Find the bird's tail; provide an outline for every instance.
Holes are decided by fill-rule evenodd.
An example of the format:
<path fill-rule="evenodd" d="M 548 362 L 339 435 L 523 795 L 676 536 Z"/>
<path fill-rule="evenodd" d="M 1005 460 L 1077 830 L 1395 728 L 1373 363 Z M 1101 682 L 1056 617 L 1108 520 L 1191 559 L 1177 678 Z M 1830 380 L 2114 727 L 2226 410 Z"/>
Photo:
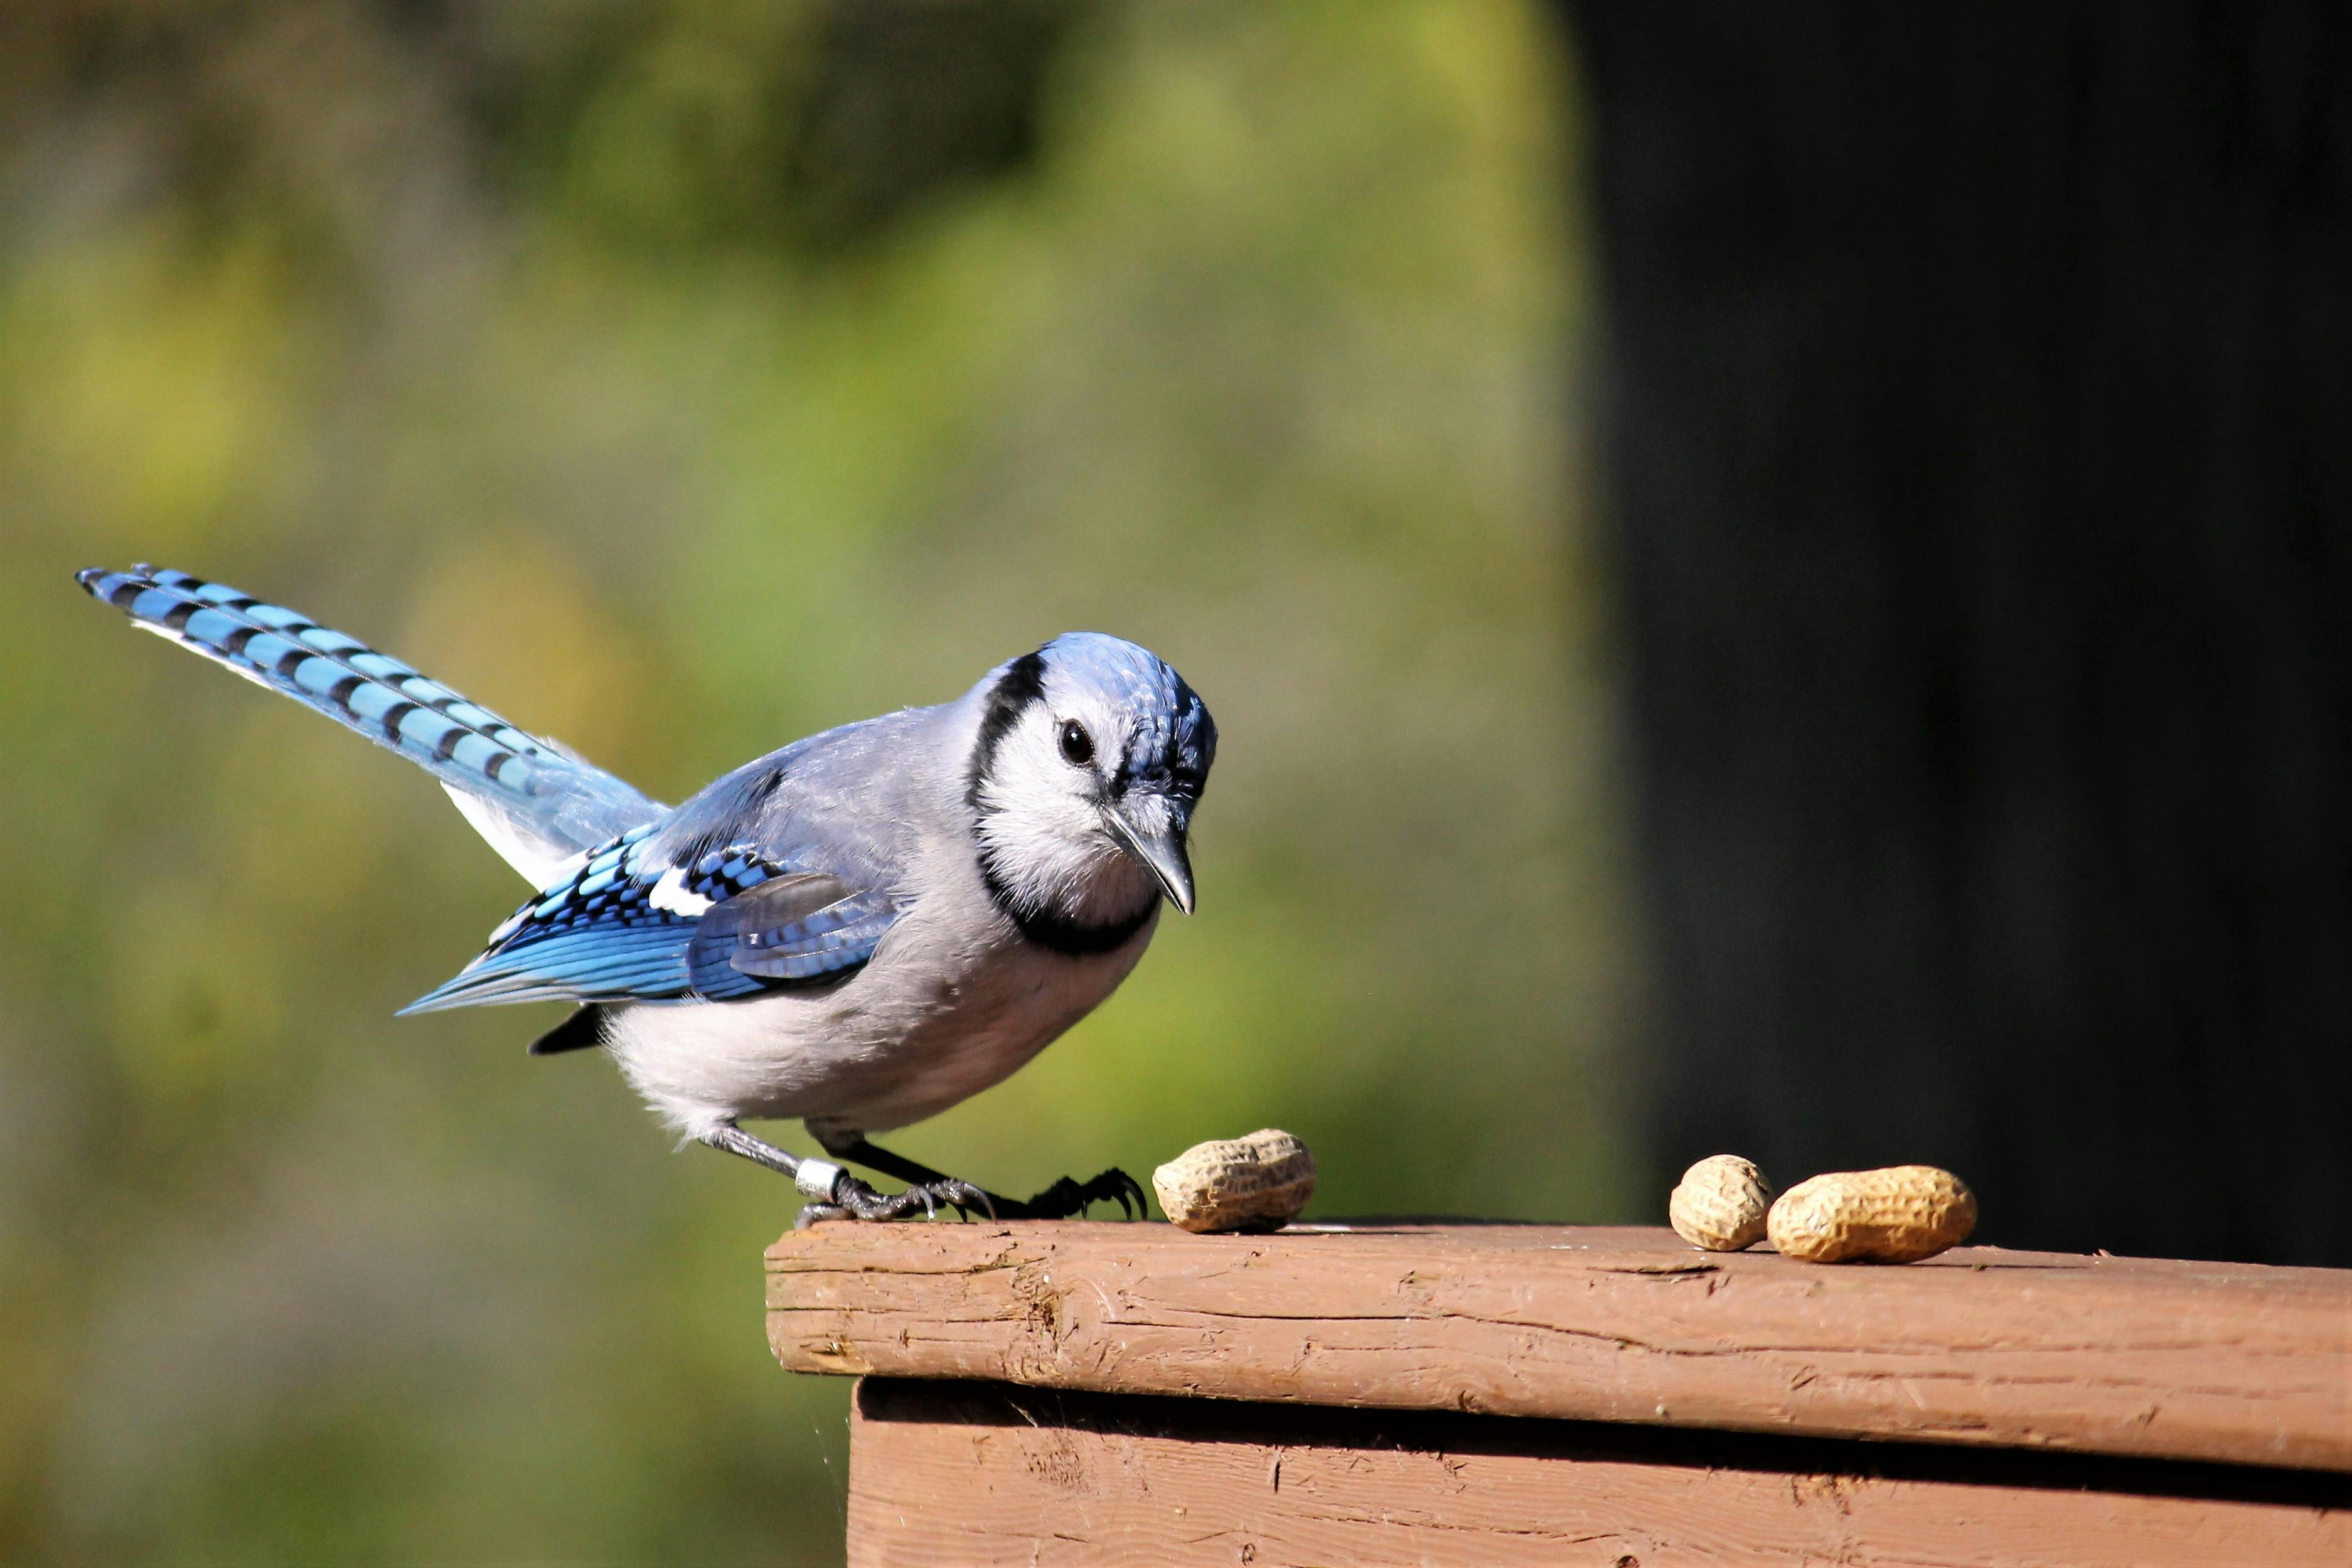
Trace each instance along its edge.
<path fill-rule="evenodd" d="M 125 612 L 139 628 L 163 635 L 289 696 L 415 761 L 442 782 L 479 831 L 537 886 L 551 882 L 561 862 L 661 814 L 666 809 L 621 780 L 351 637 L 222 584 L 142 565 L 126 571 L 84 570 L 76 579 L 93 597 Z"/>

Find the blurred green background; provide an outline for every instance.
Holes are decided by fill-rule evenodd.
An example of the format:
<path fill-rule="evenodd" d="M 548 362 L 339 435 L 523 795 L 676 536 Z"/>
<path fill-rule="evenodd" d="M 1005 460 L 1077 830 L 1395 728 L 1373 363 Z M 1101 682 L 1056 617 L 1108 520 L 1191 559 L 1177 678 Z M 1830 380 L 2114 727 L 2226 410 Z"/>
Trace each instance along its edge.
<path fill-rule="evenodd" d="M 761 1342 L 759 1256 L 800 1200 L 750 1165 L 670 1145 L 599 1058 L 525 1059 L 551 1009 L 390 1017 L 462 963 L 525 891 L 415 768 L 127 627 L 73 588 L 72 570 L 146 559 L 217 577 L 358 633 L 672 800 L 746 758 L 838 721 L 958 695 L 992 664 L 1070 627 L 1116 631 L 1167 656 L 1211 702 L 1223 740 L 1196 839 L 1202 914 L 1169 923 L 1125 989 L 1016 1080 L 891 1145 L 1012 1192 L 1269 1124 L 1297 1130 L 1321 1157 L 1318 1209 L 1628 1219 L 1625 1059 L 1641 993 L 1623 862 L 1609 637 L 1588 536 L 1578 371 L 1586 322 L 1569 60 L 1547 17 L 1512 0 L 1304 4 L 146 5 L 12 5 L 0 39 L 0 814 L 10 825 L 0 930 L 0 1556 L 28 1562 L 824 1562 L 839 1558 L 846 1385 L 782 1375 Z"/>

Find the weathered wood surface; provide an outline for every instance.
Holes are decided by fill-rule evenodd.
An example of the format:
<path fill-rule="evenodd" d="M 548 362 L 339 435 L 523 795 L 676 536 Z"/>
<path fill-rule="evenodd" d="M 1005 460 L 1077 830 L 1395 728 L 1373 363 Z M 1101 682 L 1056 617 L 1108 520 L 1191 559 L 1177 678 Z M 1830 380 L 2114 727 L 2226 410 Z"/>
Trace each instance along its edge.
<path fill-rule="evenodd" d="M 2330 1474 L 1994 1450 L 1875 1445 L 1413 1412 L 1361 1412 L 870 1378 L 860 1384 L 853 1427 L 848 1559 L 854 1568 L 985 1568 L 993 1564 L 1525 1564 L 1809 1563 L 1979 1565 L 2059 1564 L 2128 1568 L 2239 1563 L 2280 1568 L 2339 1568 L 2352 1561 L 2352 1480 Z"/>
<path fill-rule="evenodd" d="M 1398 1224 L 1295 1228 L 1273 1237 L 1194 1237 L 1159 1224 L 828 1225 L 784 1237 L 767 1253 L 770 1342 L 783 1366 L 809 1372 L 992 1380 L 1053 1388 L 1567 1418 L 2352 1470 L 2352 1272 L 1962 1249 L 1926 1263 L 1892 1268 L 1807 1266 L 1764 1252 L 1700 1255 L 1663 1229 Z"/>

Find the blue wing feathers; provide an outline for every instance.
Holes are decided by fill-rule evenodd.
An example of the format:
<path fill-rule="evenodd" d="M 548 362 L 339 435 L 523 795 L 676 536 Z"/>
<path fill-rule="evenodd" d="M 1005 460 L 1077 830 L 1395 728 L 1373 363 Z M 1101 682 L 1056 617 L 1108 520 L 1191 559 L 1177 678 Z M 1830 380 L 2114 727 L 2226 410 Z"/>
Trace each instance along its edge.
<path fill-rule="evenodd" d="M 705 994 L 740 985 L 744 979 L 786 982 L 819 980 L 866 961 L 898 913 L 895 903 L 879 891 L 867 890 L 849 894 L 807 916 L 775 926 L 727 931 L 708 917 L 688 954 L 689 977 L 697 991 Z"/>
<path fill-rule="evenodd" d="M 824 981 L 866 963 L 899 912 L 893 899 L 877 889 L 852 889 L 828 873 L 794 871 L 740 844 L 711 850 L 688 867 L 670 867 L 653 841 L 660 824 L 648 824 L 593 852 L 569 878 L 524 904 L 493 934 L 488 947 L 465 970 L 403 1011 L 559 999 L 587 1002 L 740 998 L 777 986 Z M 780 879 L 800 886 L 824 885 L 822 904 L 786 920 L 761 919 L 779 901 L 751 896 Z M 675 883 L 666 904 L 656 902 L 667 880 Z M 699 915 L 681 912 L 707 899 Z"/>
<path fill-rule="evenodd" d="M 407 1014 L 458 1007 L 551 1000 L 600 1001 L 678 998 L 687 993 L 684 955 L 691 931 L 656 926 L 614 927 L 589 927 L 545 940 L 470 968 L 403 1010 Z"/>

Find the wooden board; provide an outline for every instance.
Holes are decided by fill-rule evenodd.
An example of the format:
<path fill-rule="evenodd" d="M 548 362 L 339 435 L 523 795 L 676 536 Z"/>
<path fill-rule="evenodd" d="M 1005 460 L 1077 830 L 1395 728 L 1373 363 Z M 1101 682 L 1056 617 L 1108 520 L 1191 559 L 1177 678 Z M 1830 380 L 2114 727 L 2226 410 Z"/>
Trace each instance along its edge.
<path fill-rule="evenodd" d="M 1878 1445 L 1422 1413 L 1378 1413 L 1064 1393 L 993 1385 L 866 1379 L 855 1405 L 848 1557 L 852 1565 L 1143 1564 L 1522 1564 L 1809 1563 L 1979 1565 L 2265 1564 L 2265 1568 L 2340 1568 L 2352 1558 L 2352 1479 L 2327 1474 L 2071 1456 Z"/>
<path fill-rule="evenodd" d="M 2352 1470 L 2352 1272 L 1962 1249 L 1925 1263 L 1892 1268 L 1807 1266 L 1767 1253 L 1701 1255 L 1664 1230 L 1517 1226 L 1376 1225 L 1297 1228 L 1272 1237 L 1194 1237 L 1160 1224 L 827 1225 L 785 1237 L 768 1251 L 770 1340 L 782 1364 L 801 1371 L 993 1380 L 1046 1387 L 1411 1410 L 1440 1410 Z"/>

